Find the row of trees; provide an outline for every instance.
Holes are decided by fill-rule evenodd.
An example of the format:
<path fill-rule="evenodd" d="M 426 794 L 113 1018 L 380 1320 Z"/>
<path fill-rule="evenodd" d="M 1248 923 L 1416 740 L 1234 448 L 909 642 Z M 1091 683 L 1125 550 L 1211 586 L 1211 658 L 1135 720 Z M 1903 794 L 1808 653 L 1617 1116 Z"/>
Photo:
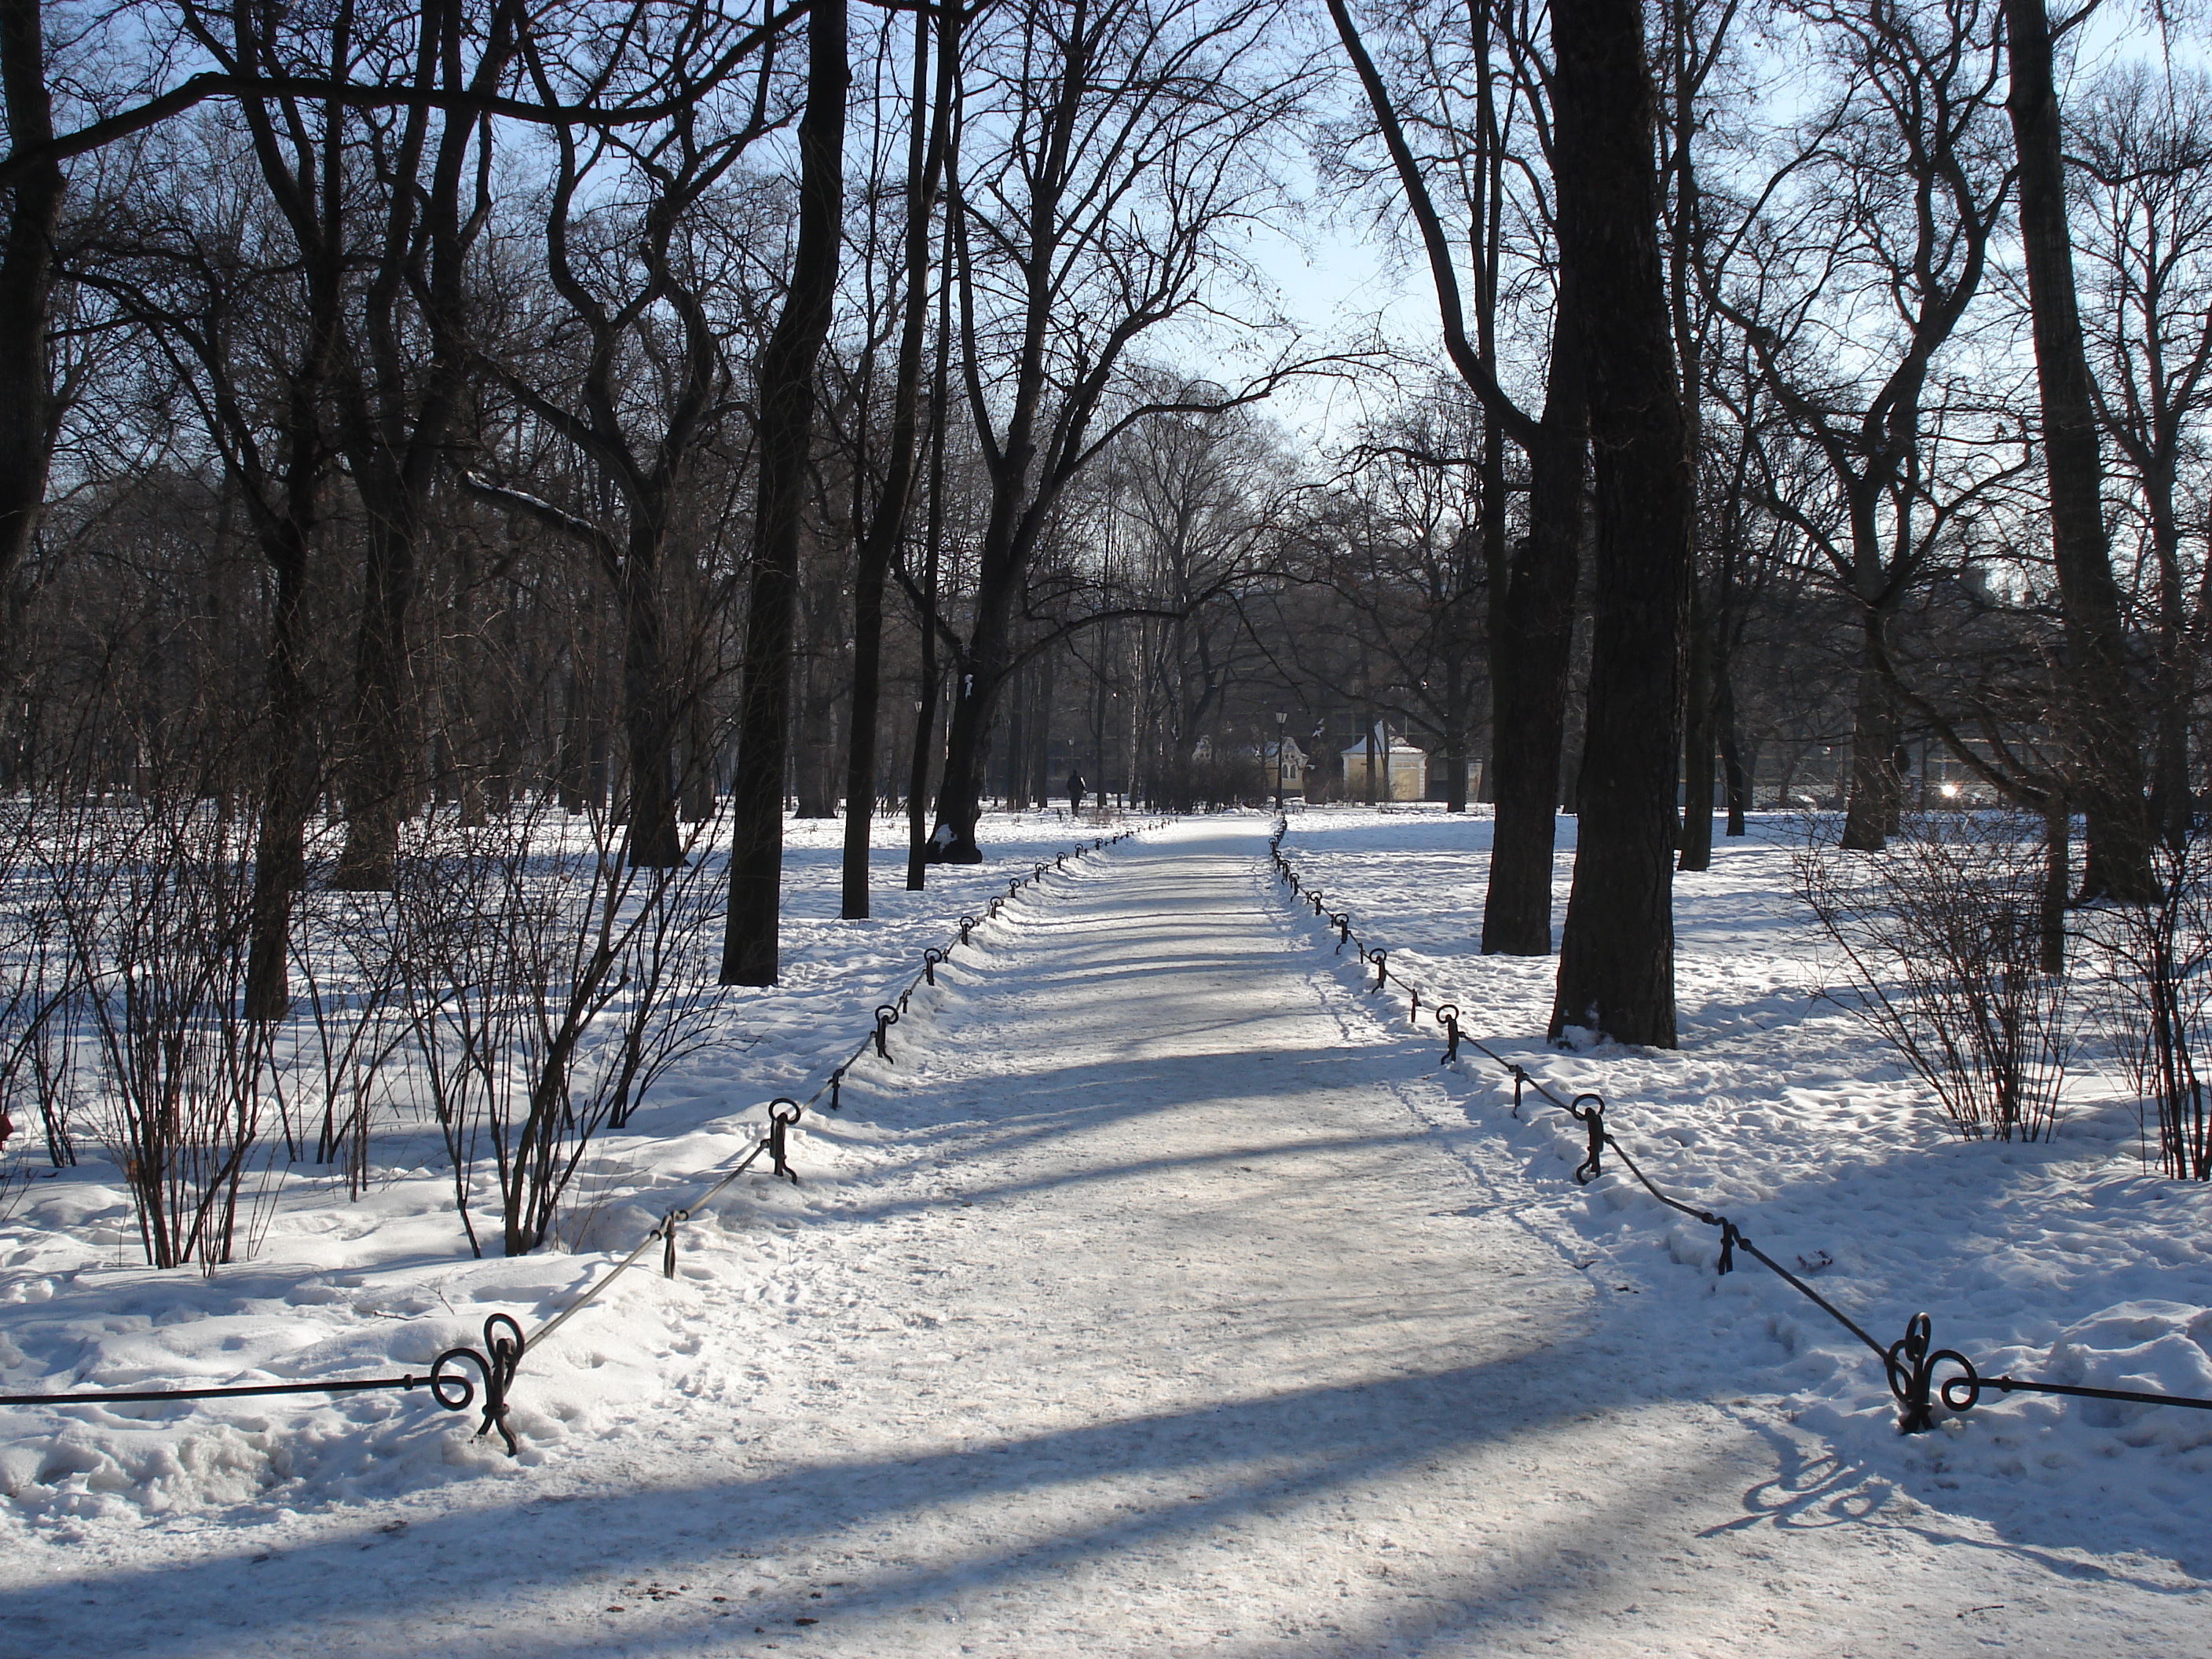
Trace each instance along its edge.
<path fill-rule="evenodd" d="M 671 868 L 720 797 L 732 805 L 725 982 L 773 981 L 785 803 L 848 815 L 845 914 L 867 915 L 869 818 L 906 802 L 914 886 L 932 859 L 971 860 L 986 788 L 1041 799 L 1053 757 L 1121 746 L 1127 785 L 1170 803 L 1200 793 L 1198 756 L 1350 717 L 1407 726 L 1443 757 L 1455 808 L 1477 757 L 1498 814 L 1484 948 L 1549 952 L 1553 823 L 1563 786 L 1583 819 L 1553 1023 L 1672 1043 L 1671 871 L 1709 858 L 1716 787 L 1740 828 L 1754 747 L 1849 744 L 1846 846 L 1878 848 L 1899 818 L 1907 740 L 1938 743 L 2006 799 L 2087 822 L 2087 896 L 2142 897 L 2154 836 L 2186 823 L 2204 613 L 2200 429 L 2211 345 L 2207 94 L 2179 70 L 2113 70 L 2058 99 L 2069 33 L 2032 0 L 1732 1 L 1332 4 L 1323 35 L 1273 0 L 992 0 L 847 14 L 842 0 L 734 11 L 685 0 L 447 0 L 431 9 L 103 8 L 5 0 L 7 235 L 0 289 L 0 577 L 9 598 L 5 760 L 18 786 L 184 790 L 253 814 L 253 1010 L 283 1011 L 291 919 L 307 885 L 390 890 L 404 822 L 435 800 L 476 821 L 532 793 L 611 805 L 635 866 Z M 1301 341 L 1272 316 L 1252 235 L 1292 210 L 1305 156 L 1346 216 L 1402 232 L 1437 294 L 1444 377 L 1413 342 Z M 1352 373 L 1368 422 L 1327 456 L 1267 422 L 1262 400 L 1292 383 Z"/>

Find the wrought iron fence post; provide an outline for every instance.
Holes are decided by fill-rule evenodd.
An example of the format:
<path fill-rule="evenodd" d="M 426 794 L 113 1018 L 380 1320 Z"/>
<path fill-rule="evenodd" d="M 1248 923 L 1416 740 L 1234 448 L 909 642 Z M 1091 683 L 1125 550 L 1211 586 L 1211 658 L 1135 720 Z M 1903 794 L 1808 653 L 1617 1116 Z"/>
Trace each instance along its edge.
<path fill-rule="evenodd" d="M 767 1141 L 771 1164 L 771 1176 L 789 1179 L 796 1185 L 799 1179 L 787 1165 L 787 1156 L 788 1127 L 799 1120 L 803 1109 L 796 1100 L 787 1097 L 779 1097 L 769 1103 Z"/>

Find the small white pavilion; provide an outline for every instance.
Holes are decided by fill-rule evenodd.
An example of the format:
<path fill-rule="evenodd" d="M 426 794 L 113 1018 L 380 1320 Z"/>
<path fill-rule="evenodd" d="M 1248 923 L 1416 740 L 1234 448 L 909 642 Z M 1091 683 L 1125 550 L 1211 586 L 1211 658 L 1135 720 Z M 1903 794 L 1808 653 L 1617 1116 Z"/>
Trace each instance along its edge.
<path fill-rule="evenodd" d="M 1376 760 L 1376 798 L 1394 801 L 1419 801 L 1426 796 L 1427 753 L 1380 724 L 1342 752 L 1343 787 L 1346 799 L 1365 799 L 1370 747 Z"/>

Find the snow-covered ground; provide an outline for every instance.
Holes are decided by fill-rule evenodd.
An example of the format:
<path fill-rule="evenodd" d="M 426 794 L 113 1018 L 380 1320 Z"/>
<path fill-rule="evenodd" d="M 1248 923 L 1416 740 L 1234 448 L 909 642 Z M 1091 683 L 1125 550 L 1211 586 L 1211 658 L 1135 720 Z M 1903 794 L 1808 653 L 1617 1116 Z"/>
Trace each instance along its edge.
<path fill-rule="evenodd" d="M 1045 881 L 924 992 L 893 1038 L 897 1065 L 858 1067 L 842 1118 L 810 1117 L 793 1152 L 805 1183 L 749 1182 L 686 1230 L 678 1280 L 638 1273 L 526 1361 L 515 1413 L 529 1450 L 510 1463 L 417 1398 L 9 1413 L 0 1652 L 600 1654 L 1582 1654 L 2211 1653 L 2212 1414 L 2010 1399 L 1901 1440 L 1879 1373 L 1850 1337 L 1755 1265 L 1717 1279 L 1712 1238 L 1613 1175 L 1577 1189 L 1581 1136 L 1553 1112 L 1512 1121 L 1510 1088 L 1479 1059 L 1452 1068 L 1271 877 L 1265 819 L 1245 816 L 1160 830 Z M 2085 1072 L 2053 1144 L 1966 1146 L 1859 1024 L 1813 993 L 1820 971 L 1774 825 L 1680 884 L 1683 1048 L 1672 1054 L 1545 1046 L 1551 964 L 1476 953 L 1488 823 L 1430 811 L 1298 814 L 1284 850 L 1409 975 L 1459 1003 L 1469 1030 L 1553 1084 L 1604 1093 L 1614 1129 L 1670 1188 L 1725 1211 L 1778 1260 L 1833 1258 L 1815 1282 L 1887 1338 L 1919 1308 L 1987 1370 L 2212 1393 L 2203 1194 L 2142 1174 L 2132 1111 Z M 410 1364 L 501 1309 L 542 1317 L 606 1258 L 463 1259 L 428 1172 L 397 1176 L 315 1235 L 277 1225 L 259 1259 L 204 1279 L 114 1265 L 121 1212 L 25 1208 L 0 1243 L 8 1386 L 313 1374 Z M 808 978 L 730 1022 L 774 1036 L 707 1054 L 608 1156 L 611 1214 L 638 1226 L 757 1132 L 757 1103 L 848 1051 L 882 992 L 1005 867 L 862 928 L 828 921 L 828 878 L 793 939 Z"/>
<path fill-rule="evenodd" d="M 581 1165 L 557 1232 L 594 1249 L 501 1259 L 489 1168 L 477 1171 L 475 1201 L 492 1256 L 473 1260 L 454 1207 L 452 1167 L 436 1124 L 421 1114 L 378 1115 L 365 1193 L 349 1200 L 343 1171 L 311 1164 L 274 1164 L 266 1232 L 249 1259 L 209 1273 L 148 1269 L 125 1183 L 96 1136 L 97 1109 L 81 1112 L 80 1165 L 19 1188 L 0 1233 L 0 1393 L 230 1385 L 422 1372 L 445 1347 L 481 1344 L 485 1316 L 505 1312 L 529 1324 L 554 1312 L 689 1195 L 756 1145 L 772 1096 L 809 1097 L 872 1027 L 872 1010 L 917 972 L 924 948 L 948 944 L 963 912 L 980 915 L 1015 876 L 1125 826 L 1049 812 L 986 817 L 988 863 L 932 870 L 927 891 L 905 890 L 905 819 L 876 822 L 871 921 L 838 921 L 842 820 L 789 821 L 781 984 L 721 991 L 711 1042 L 665 1078 L 624 1131 L 602 1133 Z M 67 1528 L 71 1520 L 200 1512 L 278 1492 L 324 1503 L 405 1489 L 503 1460 L 495 1446 L 471 1441 L 419 1391 L 319 1401 L 267 1400 L 52 1411 L 0 1407 L 0 1487 L 15 1514 Z M 532 1392 L 515 1416 L 537 1461 L 563 1437 L 595 1433 L 609 1401 L 629 1401 L 666 1386 L 653 1355 L 669 1339 L 653 1294 L 630 1292 L 572 1332 L 587 1361 L 563 1389 Z M 739 1185 L 720 1208 L 726 1218 L 779 1202 L 766 1182 Z"/>

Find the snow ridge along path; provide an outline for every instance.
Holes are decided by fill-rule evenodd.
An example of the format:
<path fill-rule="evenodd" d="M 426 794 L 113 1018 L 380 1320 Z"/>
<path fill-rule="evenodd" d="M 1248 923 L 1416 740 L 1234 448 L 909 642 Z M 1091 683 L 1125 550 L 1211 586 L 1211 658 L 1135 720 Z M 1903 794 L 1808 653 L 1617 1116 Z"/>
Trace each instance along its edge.
<path fill-rule="evenodd" d="M 301 1512 L 268 1508 L 27 1535 L 9 1553 L 0 1653 L 507 1655 L 1378 1654 L 1768 1655 L 2209 1650 L 2203 1587 L 2137 1562 L 2061 1559 L 1917 1504 L 1748 1402 L 1706 1400 L 1632 1286 L 1593 1279 L 1511 1157 L 1486 1150 L 1429 1036 L 1358 991 L 1278 893 L 1260 818 L 1200 821 L 1151 835 L 1048 882 L 946 969 L 896 1035 L 896 1066 L 856 1068 L 842 1118 L 810 1117 L 792 1155 L 805 1182 L 762 1229 L 685 1250 L 690 1280 L 669 1288 L 672 1382 L 613 1432 L 434 1492 Z M 585 1343 L 525 1362 L 523 1398 L 537 1370 L 604 1358 Z"/>

